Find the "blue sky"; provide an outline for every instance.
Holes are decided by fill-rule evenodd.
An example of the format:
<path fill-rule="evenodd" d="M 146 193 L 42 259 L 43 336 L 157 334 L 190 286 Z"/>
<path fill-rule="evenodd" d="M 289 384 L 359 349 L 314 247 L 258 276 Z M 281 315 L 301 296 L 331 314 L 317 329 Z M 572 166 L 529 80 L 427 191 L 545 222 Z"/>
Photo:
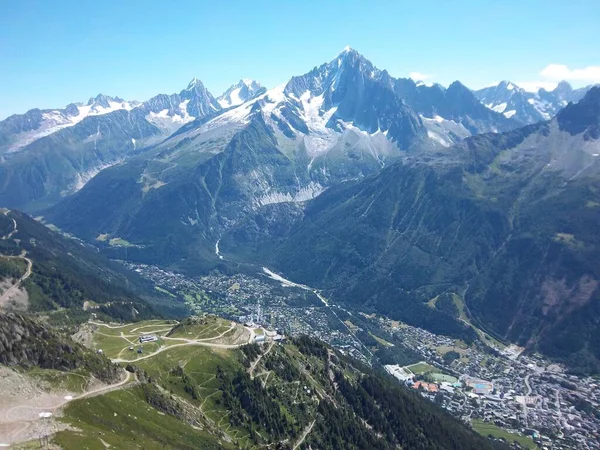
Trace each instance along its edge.
<path fill-rule="evenodd" d="M 456 79 L 475 89 L 505 79 L 520 83 L 555 83 L 558 78 L 567 78 L 575 87 L 600 81 L 600 25 L 600 3 L 596 0 L 546 1 L 530 0 L 456 1 L 450 0 L 422 2 L 395 1 L 225 0 L 218 1 L 92 0 L 11 0 L 4 2 L 0 16 L 0 118 L 32 108 L 61 107 L 73 101 L 84 101 L 100 92 L 142 101 L 158 93 L 180 92 L 192 77 L 199 77 L 215 96 L 243 77 L 255 79 L 270 88 L 333 58 L 346 45 L 355 48 L 379 67 L 398 77 L 418 73 L 445 85 Z"/>

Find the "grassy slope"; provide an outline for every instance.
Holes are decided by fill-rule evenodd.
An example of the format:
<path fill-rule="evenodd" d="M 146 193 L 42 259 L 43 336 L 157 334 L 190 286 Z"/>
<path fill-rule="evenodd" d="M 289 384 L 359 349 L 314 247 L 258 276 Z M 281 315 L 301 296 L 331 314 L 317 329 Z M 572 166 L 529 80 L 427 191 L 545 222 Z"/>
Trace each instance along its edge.
<path fill-rule="evenodd" d="M 233 448 L 202 430 L 197 430 L 177 419 L 158 411 L 147 404 L 139 387 L 109 393 L 104 395 L 71 403 L 66 409 L 64 420 L 81 431 L 64 431 L 57 434 L 55 442 L 67 450 L 74 449 L 106 450 L 105 443 L 119 449 L 146 449 L 150 450 L 173 449 L 204 449 Z"/>
<path fill-rule="evenodd" d="M 368 383 L 361 388 L 357 386 L 370 371 L 346 359 L 341 358 L 316 341 L 302 340 L 284 345 L 247 346 L 240 349 L 228 349 L 200 346 L 181 346 L 164 351 L 134 364 L 172 401 L 180 405 L 187 416 L 195 418 L 198 430 L 148 404 L 144 396 L 144 385 L 90 399 L 73 402 L 65 411 L 65 421 L 84 432 L 66 431 L 59 433 L 56 442 L 66 448 L 103 448 L 103 441 L 118 448 L 190 448 L 193 444 L 207 449 L 219 439 L 244 448 L 258 449 L 268 444 L 292 447 L 313 424 L 315 430 L 310 432 L 301 448 L 331 448 L 329 442 L 333 438 L 346 448 L 359 448 L 370 441 L 376 448 L 387 449 L 389 444 L 350 417 L 330 417 L 328 408 L 352 410 L 347 401 L 357 395 L 367 395 L 365 402 L 374 401 L 362 389 L 369 389 Z M 94 345 L 104 345 L 105 353 L 113 355 L 129 355 L 124 337 L 133 340 L 142 330 L 177 338 L 214 340 L 230 327 L 230 323 L 214 317 L 184 321 L 168 333 L 166 322 L 148 321 L 111 329 L 101 326 L 93 333 Z M 399 402 L 396 406 L 411 412 L 411 424 L 405 425 L 410 431 L 427 423 L 433 429 L 449 427 L 445 432 L 461 434 L 467 448 L 475 442 L 468 430 L 411 393 L 406 393 L 394 382 L 384 389 L 390 389 L 388 396 Z M 335 373 L 359 389 L 355 393 L 337 392 L 330 378 Z M 355 413 L 368 422 L 376 419 L 357 408 Z M 405 435 L 399 432 L 398 437 L 407 446 L 410 442 L 410 432 Z M 425 431 L 427 441 L 436 442 L 435 432 Z M 237 343 L 247 342 L 247 336 L 238 334 Z M 485 448 L 488 444 L 482 439 L 475 448 Z M 354 432 L 345 431 L 344 426 L 356 427 Z M 227 333 L 220 339 L 233 337 Z"/>

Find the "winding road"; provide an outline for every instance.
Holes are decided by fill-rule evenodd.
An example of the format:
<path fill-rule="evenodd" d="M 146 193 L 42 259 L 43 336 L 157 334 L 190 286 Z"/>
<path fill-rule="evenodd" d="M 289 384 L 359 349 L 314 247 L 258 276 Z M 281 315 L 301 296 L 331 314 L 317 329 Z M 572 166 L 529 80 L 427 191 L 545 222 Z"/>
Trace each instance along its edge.
<path fill-rule="evenodd" d="M 17 291 L 22 283 L 31 276 L 33 264 L 32 260 L 27 257 L 27 253 L 24 249 L 21 254 L 17 256 L 0 254 L 0 257 L 8 259 L 24 259 L 27 263 L 27 268 L 25 274 L 20 278 L 0 296 L 0 307 L 6 304 Z M 2 237 L 2 240 L 6 240 L 11 239 L 18 231 L 16 219 L 12 218 L 13 226 L 13 230 L 6 235 Z M 8 216 L 9 209 L 3 211 L 4 216 Z"/>
<path fill-rule="evenodd" d="M 305 440 L 308 435 L 311 431 L 316 421 L 317 420 L 313 420 L 307 427 L 303 432 L 301 436 L 298 441 L 294 444 L 293 449 L 294 450 L 296 450 Z"/>

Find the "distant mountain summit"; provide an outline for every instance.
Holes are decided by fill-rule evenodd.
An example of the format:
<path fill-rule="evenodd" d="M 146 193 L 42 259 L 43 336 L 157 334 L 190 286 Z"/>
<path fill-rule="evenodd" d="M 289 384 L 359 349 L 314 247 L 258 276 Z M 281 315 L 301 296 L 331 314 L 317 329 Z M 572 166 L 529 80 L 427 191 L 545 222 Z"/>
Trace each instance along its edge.
<path fill-rule="evenodd" d="M 186 105 L 186 109 L 189 115 L 196 118 L 199 117 L 203 117 L 221 109 L 220 105 L 199 79 L 195 78 L 189 83 L 188 87 L 179 94 L 181 98 L 184 102 L 187 101 Z"/>
<path fill-rule="evenodd" d="M 488 108 L 512 118 L 523 124 L 530 124 L 549 119 L 570 102 L 578 102 L 592 86 L 588 86 L 574 91 L 568 82 L 562 80 L 553 91 L 548 91 L 542 88 L 535 92 L 529 92 L 509 81 L 503 81 L 496 85 L 474 91 L 475 96 Z"/>
<path fill-rule="evenodd" d="M 266 92 L 266 88 L 262 87 L 258 82 L 248 79 L 242 79 L 236 84 L 227 89 L 222 95 L 216 99 L 222 108 L 227 108 L 240 105 Z"/>

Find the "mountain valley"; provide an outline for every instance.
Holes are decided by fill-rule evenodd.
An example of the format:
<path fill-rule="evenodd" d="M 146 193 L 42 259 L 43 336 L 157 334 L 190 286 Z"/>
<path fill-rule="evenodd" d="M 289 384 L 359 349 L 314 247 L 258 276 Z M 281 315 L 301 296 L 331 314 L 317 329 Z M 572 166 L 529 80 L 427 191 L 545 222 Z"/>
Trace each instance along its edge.
<path fill-rule="evenodd" d="M 572 88 L 565 80 L 552 89 L 530 92 L 509 81 L 473 91 L 458 80 L 446 86 L 391 75 L 348 46 L 332 59 L 271 89 L 246 77 L 215 96 L 196 77 L 177 94 L 160 94 L 142 102 L 101 95 L 58 109 L 35 109 L 0 120 L 0 446 L 15 448 L 104 448 L 385 449 L 599 448 L 600 436 L 600 232 L 600 86 Z"/>

